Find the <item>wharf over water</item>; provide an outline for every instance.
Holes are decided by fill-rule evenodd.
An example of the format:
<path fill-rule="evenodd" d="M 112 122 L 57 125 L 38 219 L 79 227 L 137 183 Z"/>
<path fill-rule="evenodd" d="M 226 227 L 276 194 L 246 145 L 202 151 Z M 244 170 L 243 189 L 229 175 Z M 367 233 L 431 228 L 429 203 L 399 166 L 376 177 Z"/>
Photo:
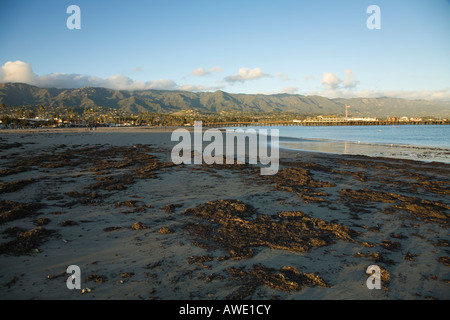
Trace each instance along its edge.
<path fill-rule="evenodd" d="M 413 121 L 393 121 L 385 120 L 363 121 L 320 121 L 309 120 L 305 121 L 271 121 L 249 122 L 229 122 L 207 123 L 202 124 L 203 127 L 242 127 L 265 126 L 361 126 L 390 125 L 394 126 L 403 125 L 446 125 L 450 124 L 450 120 L 435 120 Z"/>

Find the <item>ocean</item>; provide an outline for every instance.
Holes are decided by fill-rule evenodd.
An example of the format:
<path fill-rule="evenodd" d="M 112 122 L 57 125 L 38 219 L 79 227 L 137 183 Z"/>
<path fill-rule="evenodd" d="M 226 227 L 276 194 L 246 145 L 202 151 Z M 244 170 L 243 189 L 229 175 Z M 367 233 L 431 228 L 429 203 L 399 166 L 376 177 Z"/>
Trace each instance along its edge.
<path fill-rule="evenodd" d="M 373 156 L 418 160 L 430 162 L 434 161 L 450 163 L 450 125 L 385 125 L 381 126 L 286 126 L 254 127 L 256 129 L 279 129 L 279 143 L 280 149 L 296 150 L 340 154 L 347 154 Z"/>
<path fill-rule="evenodd" d="M 367 143 L 386 144 L 403 145 L 421 147 L 437 147 L 450 149 L 450 126 L 446 125 L 400 125 L 396 126 L 384 125 L 382 126 L 316 126 L 312 127 L 304 126 L 278 127 L 280 131 L 280 137 L 290 137 L 308 139 L 321 139 L 339 141 Z"/>

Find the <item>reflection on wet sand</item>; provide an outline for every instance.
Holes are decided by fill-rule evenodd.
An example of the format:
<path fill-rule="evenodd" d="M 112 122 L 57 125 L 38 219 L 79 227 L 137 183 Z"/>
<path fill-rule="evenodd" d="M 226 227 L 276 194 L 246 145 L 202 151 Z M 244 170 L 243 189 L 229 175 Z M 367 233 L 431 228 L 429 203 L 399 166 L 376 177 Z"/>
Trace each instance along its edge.
<path fill-rule="evenodd" d="M 384 157 L 406 159 L 426 161 L 434 161 L 450 163 L 450 150 L 445 148 L 425 147 L 420 147 L 409 145 L 382 144 L 353 142 L 337 141 L 317 139 L 280 138 L 280 148 L 285 149 L 338 154 L 361 155 L 376 157 Z"/>

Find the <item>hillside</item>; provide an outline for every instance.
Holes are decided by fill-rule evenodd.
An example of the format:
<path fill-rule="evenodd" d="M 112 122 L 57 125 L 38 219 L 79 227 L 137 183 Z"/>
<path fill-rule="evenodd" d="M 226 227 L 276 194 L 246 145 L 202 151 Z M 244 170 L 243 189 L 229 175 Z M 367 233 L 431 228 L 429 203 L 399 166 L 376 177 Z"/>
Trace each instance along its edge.
<path fill-rule="evenodd" d="M 151 112 L 170 113 L 186 109 L 190 109 L 205 113 L 225 111 L 259 112 L 289 112 L 304 115 L 328 115 L 332 114 L 343 115 L 347 104 L 351 106 L 350 112 L 352 116 L 369 116 L 382 118 L 396 116 L 403 116 L 418 117 L 425 116 L 450 117 L 450 101 L 444 101 L 409 100 L 394 98 L 375 98 L 329 99 L 325 97 L 284 94 L 265 95 L 261 94 L 233 94 L 221 91 L 211 92 L 164 91 L 160 90 L 128 91 L 89 87 L 78 89 L 41 88 L 21 83 L 1 83 L 0 88 L 0 102 L 8 106 L 19 107 L 33 105 L 40 105 L 56 107 L 64 107 L 87 108 L 99 106 L 118 109 L 136 114 L 147 111 Z"/>

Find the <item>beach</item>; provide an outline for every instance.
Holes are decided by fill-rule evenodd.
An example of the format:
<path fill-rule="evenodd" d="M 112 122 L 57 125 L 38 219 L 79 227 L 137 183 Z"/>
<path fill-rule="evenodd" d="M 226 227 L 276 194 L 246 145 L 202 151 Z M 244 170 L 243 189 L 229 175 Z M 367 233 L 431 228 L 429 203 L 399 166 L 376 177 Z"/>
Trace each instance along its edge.
<path fill-rule="evenodd" d="M 219 164 L 175 165 L 171 160 L 171 151 L 176 142 L 171 141 L 172 128 L 162 129 L 133 127 L 128 128 L 5 130 L 0 133 L 0 299 L 95 299 L 234 300 L 381 299 L 450 299 L 450 256 L 448 228 L 450 220 L 450 163 L 287 150 L 280 150 L 280 166 L 277 175 L 261 175 L 258 165 L 236 164 Z M 68 290 L 66 268 L 73 264 L 81 269 L 81 289 Z M 381 289 L 369 289 L 367 267 L 377 265 L 381 271 Z"/>

